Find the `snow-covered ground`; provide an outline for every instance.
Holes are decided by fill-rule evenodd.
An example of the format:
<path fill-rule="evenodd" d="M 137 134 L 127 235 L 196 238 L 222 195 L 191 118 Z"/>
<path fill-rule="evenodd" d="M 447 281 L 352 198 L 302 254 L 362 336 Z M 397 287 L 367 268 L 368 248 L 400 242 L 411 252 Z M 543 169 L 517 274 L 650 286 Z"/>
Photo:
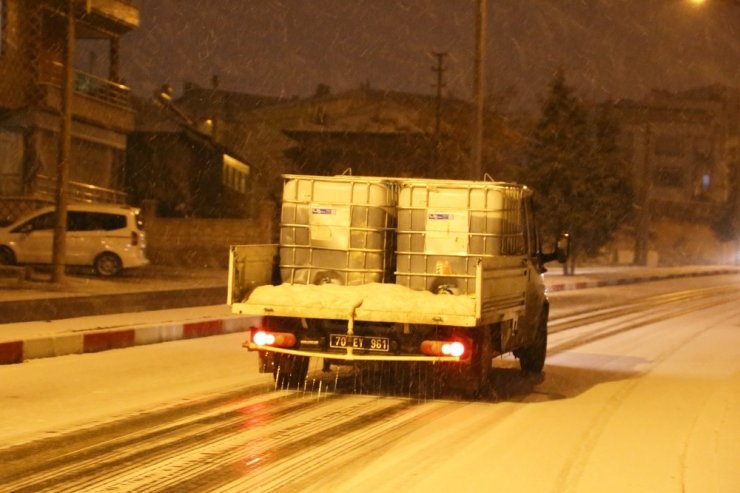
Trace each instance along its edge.
<path fill-rule="evenodd" d="M 262 415 L 258 424 L 235 426 L 228 438 L 229 449 L 212 448 L 166 459 L 167 468 L 147 463 L 150 474 L 185 474 L 195 464 L 235 460 L 225 452 L 235 450 L 250 461 L 230 470 L 230 482 L 223 491 L 543 491 L 635 491 L 740 492 L 740 332 L 740 304 L 731 299 L 723 304 L 703 307 L 682 303 L 672 317 L 634 314 L 551 335 L 549 359 L 541 382 L 521 377 L 512 358 L 496 360 L 494 378 L 499 395 L 484 402 L 437 400 L 407 402 L 404 398 L 364 396 L 317 400 L 315 393 L 304 396 L 306 410 L 284 415 L 276 403 L 274 415 Z M 0 367 L 0 453 L 4 447 L 136 415 L 149 410 L 191 402 L 252 385 L 268 385 L 272 376 L 257 373 L 255 357 L 240 347 L 243 333 L 96 353 L 38 360 Z M 616 300 L 630 295 L 642 297 L 659 292 L 657 286 L 607 288 L 553 297 L 554 313 L 565 313 L 565 303 L 582 308 L 589 298 Z M 675 291 L 713 284 L 712 279 L 670 281 Z M 343 420 L 369 423 L 341 433 Z M 310 445 L 299 445 L 307 432 L 316 434 Z M 125 484 L 110 480 L 111 490 L 126 490 Z M 592 342 L 573 344 L 582 335 Z M 246 409 L 247 404 L 233 403 L 234 408 Z"/>

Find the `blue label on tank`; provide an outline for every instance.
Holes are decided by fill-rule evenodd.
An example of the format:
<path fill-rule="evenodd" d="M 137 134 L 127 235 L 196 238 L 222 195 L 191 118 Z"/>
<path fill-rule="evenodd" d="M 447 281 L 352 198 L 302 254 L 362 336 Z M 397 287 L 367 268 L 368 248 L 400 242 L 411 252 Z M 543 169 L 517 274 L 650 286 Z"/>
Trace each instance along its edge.
<path fill-rule="evenodd" d="M 440 213 L 431 213 L 427 216 L 429 220 L 449 220 L 453 219 L 453 215 L 452 214 Z"/>
<path fill-rule="evenodd" d="M 312 214 L 317 215 L 332 215 L 336 214 L 336 209 L 326 208 L 312 208 Z"/>

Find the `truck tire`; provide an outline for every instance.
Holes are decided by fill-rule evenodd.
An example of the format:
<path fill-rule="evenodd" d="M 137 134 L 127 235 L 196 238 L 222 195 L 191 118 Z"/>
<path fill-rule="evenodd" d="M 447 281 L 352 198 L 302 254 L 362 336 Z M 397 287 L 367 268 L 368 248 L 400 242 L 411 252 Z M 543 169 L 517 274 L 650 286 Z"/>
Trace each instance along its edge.
<path fill-rule="evenodd" d="M 490 376 L 492 361 L 492 357 L 490 333 L 487 327 L 479 339 L 477 349 L 473 355 L 474 359 L 469 368 L 469 376 L 472 384 L 467 393 L 470 398 L 479 399 L 488 397 L 491 391 L 491 385 Z"/>
<path fill-rule="evenodd" d="M 469 362 L 457 364 L 448 379 L 451 388 L 462 392 L 465 398 L 477 400 L 489 396 L 491 389 L 490 375 L 492 360 L 491 337 L 490 326 L 481 329 L 479 334 L 474 338 L 473 353 Z"/>
<path fill-rule="evenodd" d="M 520 367 L 524 372 L 538 374 L 542 372 L 546 358 L 547 344 L 547 332 L 548 312 L 545 310 L 541 313 L 535 335 L 535 341 L 530 345 L 514 351 L 514 355 L 519 359 Z"/>
<path fill-rule="evenodd" d="M 288 354 L 275 353 L 273 357 L 273 376 L 275 381 L 276 389 L 288 389 L 293 388 L 298 389 L 305 382 L 308 371 L 309 358 L 304 356 L 299 356 Z"/>

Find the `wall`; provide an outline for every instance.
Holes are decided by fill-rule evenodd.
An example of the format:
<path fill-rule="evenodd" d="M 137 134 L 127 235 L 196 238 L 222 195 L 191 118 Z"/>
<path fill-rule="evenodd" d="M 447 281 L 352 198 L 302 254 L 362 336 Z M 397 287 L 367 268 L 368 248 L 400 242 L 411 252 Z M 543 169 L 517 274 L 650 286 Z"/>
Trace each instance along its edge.
<path fill-rule="evenodd" d="M 144 217 L 147 242 L 147 256 L 154 265 L 181 265 L 203 267 L 228 267 L 229 245 L 271 243 L 273 235 L 272 210 L 267 210 L 256 219 L 212 219 L 190 218 L 160 218 L 148 213 Z"/>
<path fill-rule="evenodd" d="M 650 228 L 650 235 L 648 261 L 649 266 L 706 265 L 730 265 L 740 263 L 740 241 L 720 242 L 716 237 L 708 225 L 662 219 L 652 221 Z M 634 240 L 633 231 L 624 227 L 609 244 L 602 249 L 602 255 L 596 258 L 581 259 L 585 265 L 632 265 L 634 258 Z"/>
<path fill-rule="evenodd" d="M 698 224 L 689 224 L 675 221 L 662 220 L 653 222 L 651 228 L 651 244 L 660 254 L 660 265 L 720 264 L 735 264 L 733 242 L 722 243 L 716 237 L 709 226 Z"/>

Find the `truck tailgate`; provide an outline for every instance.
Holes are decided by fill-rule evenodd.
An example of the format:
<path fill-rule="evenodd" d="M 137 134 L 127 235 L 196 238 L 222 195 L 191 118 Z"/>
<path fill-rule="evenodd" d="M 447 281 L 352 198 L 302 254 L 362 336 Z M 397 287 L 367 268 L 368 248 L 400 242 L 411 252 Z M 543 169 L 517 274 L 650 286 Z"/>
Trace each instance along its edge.
<path fill-rule="evenodd" d="M 270 281 L 276 250 L 275 245 L 232 246 L 230 268 L 229 302 L 234 313 L 261 316 L 281 316 L 314 319 L 329 319 L 392 323 L 431 324 L 473 327 L 482 323 L 491 323 L 516 317 L 523 308 L 527 271 L 519 257 L 504 257 L 480 260 L 476 273 L 476 293 L 472 295 L 435 294 L 428 291 L 416 291 L 400 285 L 375 283 L 352 286 L 332 284 L 288 284 L 272 285 Z"/>

